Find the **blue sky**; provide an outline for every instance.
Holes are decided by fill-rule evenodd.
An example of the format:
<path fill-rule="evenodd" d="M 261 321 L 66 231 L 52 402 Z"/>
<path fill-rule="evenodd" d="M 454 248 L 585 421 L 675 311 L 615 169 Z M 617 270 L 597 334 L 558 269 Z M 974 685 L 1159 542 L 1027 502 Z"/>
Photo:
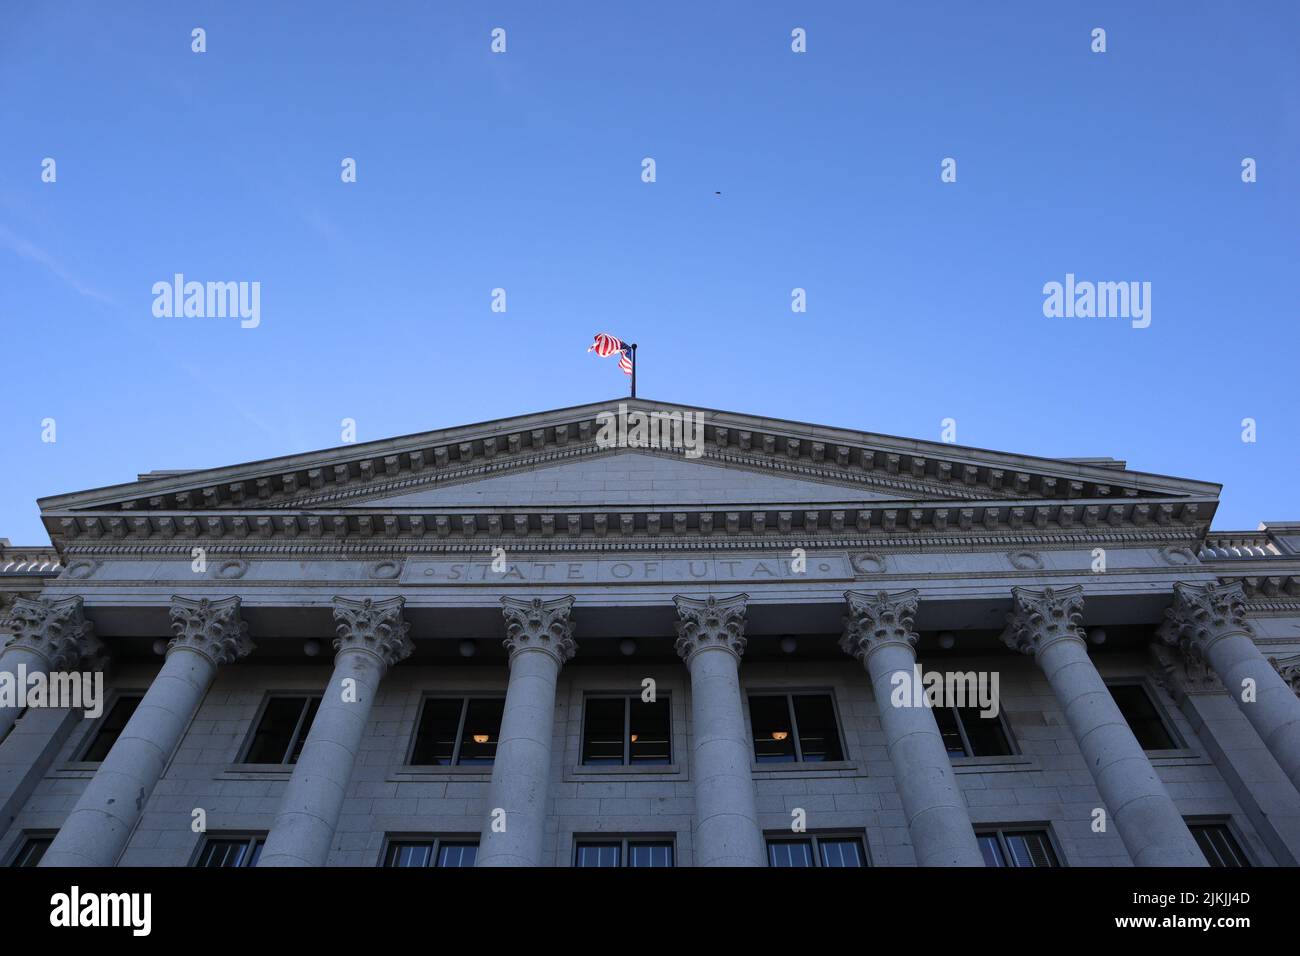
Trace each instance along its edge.
<path fill-rule="evenodd" d="M 596 3 L 324 2 L 307 6 L 230 2 L 7 4 L 0 12 L 0 329 L 5 389 L 0 422 L 0 537 L 43 544 L 37 497 L 126 481 L 147 469 L 212 467 L 340 444 L 340 420 L 355 418 L 360 441 L 620 396 L 627 385 L 612 362 L 584 353 L 597 330 L 640 342 L 639 392 L 651 398 L 930 439 L 953 417 L 960 444 L 1047 456 L 1115 455 L 1138 469 L 1224 483 L 1220 529 L 1300 517 L 1296 278 L 1300 259 L 1300 5 L 1292 3 Z M 152 285 L 179 272 L 194 280 L 261 282 L 261 325 L 243 330 L 235 319 L 154 317 Z M 1126 319 L 1044 318 L 1042 286 L 1065 278 L 1152 283 L 1151 327 L 1135 330 Z M 792 28 L 806 28 L 808 53 L 790 51 Z M 1242 158 L 1258 161 L 1258 183 L 1241 182 Z M 944 157 L 957 159 L 957 183 L 939 181 Z M 342 158 L 356 159 L 358 182 L 340 182 Z M 792 288 L 807 289 L 808 312 L 791 312 Z M 1107 52 L 1090 52 L 1092 28 L 1107 30 Z M 506 53 L 489 51 L 492 28 L 506 29 Z M 40 182 L 43 158 L 57 160 L 57 183 Z M 207 30 L 207 53 L 191 52 L 192 28 Z M 641 182 L 642 158 L 655 158 L 657 182 Z M 1257 420 L 1257 442 L 1240 440 L 1245 417 Z M 489 310 L 496 287 L 506 289 L 507 312 Z M 56 442 L 41 441 L 44 418 L 56 420 Z"/>

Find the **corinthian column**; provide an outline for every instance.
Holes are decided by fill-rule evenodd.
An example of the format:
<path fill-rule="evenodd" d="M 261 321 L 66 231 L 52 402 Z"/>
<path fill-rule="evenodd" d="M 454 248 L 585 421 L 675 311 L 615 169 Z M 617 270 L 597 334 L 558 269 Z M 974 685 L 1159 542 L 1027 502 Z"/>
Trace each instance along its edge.
<path fill-rule="evenodd" d="M 334 614 L 337 630 L 335 668 L 287 787 L 257 866 L 323 866 L 326 862 L 357 755 L 379 685 L 388 668 L 410 655 L 414 648 L 408 636 L 409 626 L 403 619 L 404 598 L 397 597 L 375 602 L 368 598 L 361 601 L 335 597 Z"/>
<path fill-rule="evenodd" d="M 767 861 L 764 837 L 758 821 L 752 773 L 752 748 L 746 729 L 737 670 L 746 645 L 744 633 L 747 594 L 723 598 L 692 599 L 680 595 L 673 597 L 678 613 L 676 650 L 687 666 L 691 681 L 693 775 L 695 794 L 695 859 L 698 866 L 765 866 Z"/>
<path fill-rule="evenodd" d="M 1001 639 L 1012 649 L 1032 654 L 1047 678 L 1125 846 L 1136 866 L 1203 866 L 1207 864 L 1167 790 L 1150 763 L 1088 655 L 1082 627 L 1083 589 L 1079 586 L 1038 591 L 1020 587 L 1012 588 L 1014 608 Z"/>
<path fill-rule="evenodd" d="M 1251 625 L 1245 616 L 1244 593 L 1240 584 L 1201 586 L 1179 583 L 1174 586 L 1174 601 L 1158 634 L 1164 643 L 1180 647 L 1191 660 L 1202 660 L 1210 666 L 1296 788 L 1300 791 L 1300 701 L 1290 686 L 1258 650 Z"/>
<path fill-rule="evenodd" d="M 573 595 L 551 601 L 501 598 L 508 633 L 504 643 L 509 652 L 510 674 L 499 739 L 488 795 L 488 814 L 482 830 L 476 866 L 538 866 L 541 862 L 548 801 L 556 686 L 560 669 L 577 651 L 570 614 L 574 601 Z"/>
<path fill-rule="evenodd" d="M 910 688 L 914 678 L 916 634 L 913 624 L 920 593 L 914 589 L 900 592 L 845 592 L 850 612 L 844 620 L 843 650 L 863 663 L 869 675 L 917 862 L 921 866 L 985 866 L 967 809 L 932 710 L 923 700 L 910 701 L 910 705 L 896 706 L 892 690 L 900 678 Z"/>
<path fill-rule="evenodd" d="M 80 797 L 39 865 L 44 866 L 112 866 L 119 856 L 148 799 L 221 664 L 243 657 L 254 649 L 240 615 L 240 598 L 232 597 L 217 601 L 173 597 L 170 613 L 174 637 L 168 645 L 165 662 L 121 734 Z"/>
<path fill-rule="evenodd" d="M 91 670 L 102 670 L 106 663 L 106 655 L 102 645 L 93 633 L 93 625 L 84 619 L 82 598 L 72 597 L 59 600 L 16 598 L 7 623 L 13 632 L 0 655 L 0 671 L 12 675 L 13 686 L 20 692 L 14 707 L 0 706 L 0 740 L 4 739 L 22 709 L 21 695 L 28 679 L 32 674 L 71 671 L 83 666 Z"/>

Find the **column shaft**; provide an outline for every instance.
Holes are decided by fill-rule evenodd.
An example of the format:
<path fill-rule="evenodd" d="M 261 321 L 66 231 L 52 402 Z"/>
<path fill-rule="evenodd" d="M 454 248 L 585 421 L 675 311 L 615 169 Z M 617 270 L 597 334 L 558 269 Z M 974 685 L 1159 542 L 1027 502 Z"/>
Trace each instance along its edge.
<path fill-rule="evenodd" d="M 765 866 L 767 861 L 764 838 L 758 820 L 752 773 L 752 747 L 746 730 L 738 674 L 739 658 L 730 650 L 719 645 L 700 648 L 688 661 L 691 681 L 693 761 L 695 801 L 695 861 L 697 866 Z"/>
<path fill-rule="evenodd" d="M 82 794 L 39 865 L 44 866 L 106 867 L 114 865 L 165 767 L 215 675 L 217 664 L 206 655 L 184 648 L 172 648 L 162 668 L 119 737 Z"/>
<path fill-rule="evenodd" d="M 282 801 L 257 866 L 324 866 L 339 819 L 347 789 L 383 671 L 382 663 L 368 652 L 343 650 L 337 655 L 335 668 L 285 791 Z M 344 686 L 344 680 L 355 681 L 355 685 Z"/>
<path fill-rule="evenodd" d="M 1295 787 L 1300 792 L 1300 699 L 1260 652 L 1252 639 L 1244 632 L 1227 635 L 1207 644 L 1204 650 L 1205 658 Z M 1254 700 L 1244 700 L 1248 680 L 1253 682 Z"/>
<path fill-rule="evenodd" d="M 551 652 L 535 648 L 523 648 L 513 654 L 498 746 L 488 794 L 488 818 L 482 831 L 476 866 L 540 866 L 542 856 L 548 801 L 556 687 L 561 664 Z"/>
<path fill-rule="evenodd" d="M 910 646 L 893 643 L 883 645 L 867 655 L 866 664 L 894 772 L 896 784 L 907 820 L 918 866 L 985 866 L 979 847 L 968 810 L 931 707 L 923 706 L 893 706 L 894 674 L 900 674 L 911 684 L 916 657 Z"/>
<path fill-rule="evenodd" d="M 25 647 L 10 645 L 0 656 L 0 671 L 13 675 L 14 686 L 19 693 L 19 702 L 14 706 L 0 706 L 0 742 L 4 739 L 17 720 L 22 708 L 21 699 L 25 686 L 19 683 L 20 668 L 28 675 L 47 672 L 48 664 L 43 656 Z"/>

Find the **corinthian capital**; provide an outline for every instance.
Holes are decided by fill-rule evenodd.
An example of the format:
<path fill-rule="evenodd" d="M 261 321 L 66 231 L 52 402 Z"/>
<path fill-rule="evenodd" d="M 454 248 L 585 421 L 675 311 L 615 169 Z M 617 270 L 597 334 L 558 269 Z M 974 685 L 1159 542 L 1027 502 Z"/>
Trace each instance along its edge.
<path fill-rule="evenodd" d="M 75 670 L 84 660 L 91 669 L 102 669 L 106 661 L 106 654 L 100 641 L 94 636 L 93 625 L 84 619 L 82 598 L 74 596 L 62 599 L 40 598 L 36 599 L 16 598 L 11 609 L 8 624 L 15 634 L 5 646 L 23 648 L 43 658 L 51 672 Z"/>
<path fill-rule="evenodd" d="M 255 646 L 247 636 L 247 626 L 240 616 L 241 598 L 235 596 L 215 601 L 205 598 L 196 600 L 173 596 L 170 610 L 171 626 L 176 636 L 169 642 L 168 653 L 181 648 L 187 649 L 205 656 L 215 665 L 232 662 L 250 653 Z"/>
<path fill-rule="evenodd" d="M 1225 585 L 1210 583 L 1203 586 L 1180 583 L 1175 584 L 1172 606 L 1164 612 L 1166 620 L 1157 631 L 1158 639 L 1171 646 L 1179 646 L 1188 656 L 1200 656 L 1208 646 L 1223 637 L 1234 634 L 1244 634 L 1253 638 L 1254 631 L 1245 614 L 1245 594 L 1240 583 Z"/>
<path fill-rule="evenodd" d="M 339 597 L 333 598 L 335 626 L 338 636 L 333 643 L 337 653 L 347 650 L 360 650 L 370 653 L 381 661 L 385 669 L 408 657 L 415 648 L 408 635 L 410 626 L 403 618 L 404 598 L 399 596 L 378 601 L 370 599 L 355 600 Z"/>
<path fill-rule="evenodd" d="M 913 624 L 919 601 L 919 590 L 913 589 L 897 592 L 879 591 L 875 592 L 845 591 L 849 612 L 843 619 L 844 631 L 839 645 L 846 653 L 864 663 L 869 655 L 878 648 L 887 644 L 905 645 L 911 651 L 919 640 Z"/>
<path fill-rule="evenodd" d="M 1062 588 L 1049 587 L 1039 590 L 1017 587 L 1012 588 L 1014 611 L 1007 617 L 1008 625 L 1001 636 L 1004 643 L 1013 650 L 1035 655 L 1057 640 L 1071 639 L 1087 643 L 1082 627 L 1083 589 L 1079 585 Z"/>
<path fill-rule="evenodd" d="M 693 599 L 680 595 L 674 596 L 679 618 L 676 624 L 677 639 L 675 648 L 684 661 L 688 662 L 698 651 L 711 647 L 719 647 L 729 651 L 739 659 L 743 655 L 746 645 L 744 630 L 748 595 L 742 593 L 724 598 Z"/>
<path fill-rule="evenodd" d="M 536 598 L 526 600 L 506 597 L 501 598 L 507 633 L 503 643 L 512 658 L 521 651 L 532 649 L 542 650 L 551 654 L 561 666 L 575 655 L 577 646 L 573 637 L 574 623 L 570 617 L 575 598 L 571 595 L 548 601 Z"/>

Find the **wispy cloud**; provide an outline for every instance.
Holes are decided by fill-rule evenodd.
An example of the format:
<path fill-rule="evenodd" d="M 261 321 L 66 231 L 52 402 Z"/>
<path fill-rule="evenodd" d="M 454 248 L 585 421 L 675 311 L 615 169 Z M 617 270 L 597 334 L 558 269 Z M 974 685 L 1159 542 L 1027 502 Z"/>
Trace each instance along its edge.
<path fill-rule="evenodd" d="M 83 296 L 113 305 L 117 304 L 111 296 L 87 285 L 54 257 L 28 240 L 18 235 L 3 225 L 0 225 L 0 244 L 19 257 L 42 266 L 67 285 Z"/>

